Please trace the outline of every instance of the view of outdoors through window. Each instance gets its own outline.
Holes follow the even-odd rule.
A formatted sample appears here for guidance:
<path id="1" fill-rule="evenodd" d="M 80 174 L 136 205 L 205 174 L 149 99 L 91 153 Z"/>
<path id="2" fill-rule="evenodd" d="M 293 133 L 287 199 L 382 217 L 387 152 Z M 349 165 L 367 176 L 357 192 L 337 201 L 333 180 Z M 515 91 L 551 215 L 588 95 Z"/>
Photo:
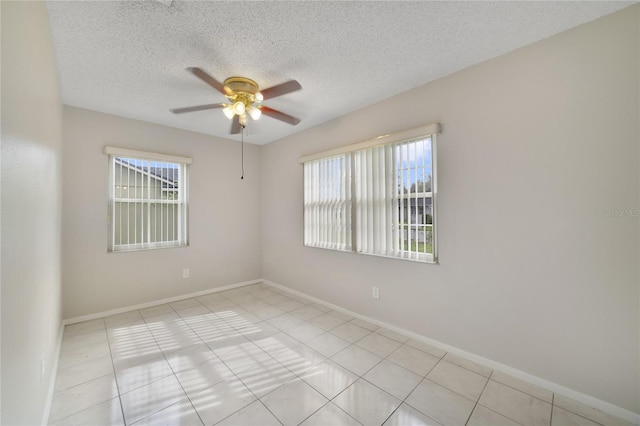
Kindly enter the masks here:
<path id="1" fill-rule="evenodd" d="M 143 248 L 153 246 L 166 246 L 175 245 L 179 242 L 181 233 L 179 224 L 182 216 L 180 205 L 181 196 L 179 183 L 180 179 L 180 164 L 145 160 L 121 157 L 114 157 L 112 165 L 113 169 L 113 245 L 114 249 L 123 248 Z"/>
<path id="2" fill-rule="evenodd" d="M 422 253 L 433 254 L 433 233 L 432 160 L 431 138 L 424 138 L 405 143 L 396 147 L 396 163 L 399 198 L 398 196 L 399 226 L 401 231 L 399 234 L 402 250 Z"/>

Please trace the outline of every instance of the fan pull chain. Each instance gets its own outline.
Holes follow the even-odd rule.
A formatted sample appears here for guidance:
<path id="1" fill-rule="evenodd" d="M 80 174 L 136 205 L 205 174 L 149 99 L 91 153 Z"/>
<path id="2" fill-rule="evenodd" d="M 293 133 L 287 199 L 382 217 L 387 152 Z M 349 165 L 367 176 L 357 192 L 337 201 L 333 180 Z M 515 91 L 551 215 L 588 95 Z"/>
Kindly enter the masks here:
<path id="1" fill-rule="evenodd" d="M 241 167 L 242 171 L 241 180 L 245 179 L 244 178 L 244 134 L 245 126 L 242 126 L 241 135 Z"/>

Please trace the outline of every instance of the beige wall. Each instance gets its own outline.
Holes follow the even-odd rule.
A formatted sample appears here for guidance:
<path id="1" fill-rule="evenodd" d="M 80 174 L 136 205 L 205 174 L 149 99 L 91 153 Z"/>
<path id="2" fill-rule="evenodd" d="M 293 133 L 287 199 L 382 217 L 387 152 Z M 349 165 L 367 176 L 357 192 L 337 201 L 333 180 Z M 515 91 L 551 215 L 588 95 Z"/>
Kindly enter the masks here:
<path id="1" fill-rule="evenodd" d="M 639 413 L 639 217 L 607 217 L 606 210 L 639 209 L 639 9 L 638 5 L 450 76 L 272 144 L 263 147 L 263 275 L 267 279 L 565 386 Z M 297 161 L 300 156 L 433 122 L 443 123 L 443 134 L 438 138 L 439 196 L 439 266 L 302 247 L 302 168 Z M 380 286 L 380 300 L 371 299 L 371 286 Z"/>
<path id="2" fill-rule="evenodd" d="M 245 179 L 241 181 L 240 142 L 212 137 L 197 133 L 71 107 L 64 107 L 64 142 L 63 203 L 65 211 L 63 221 L 63 276 L 64 318 L 70 318 L 260 278 L 261 274 L 260 183 L 260 146 L 245 144 Z M 107 156 L 102 152 L 105 145 L 191 157 L 193 161 L 189 173 L 189 247 L 107 254 Z M 190 278 L 182 279 L 183 268 L 190 268 Z"/>
<path id="3" fill-rule="evenodd" d="M 61 279 L 60 275 L 62 108 L 58 86 L 57 70 L 51 45 L 49 23 L 44 2 L 3 2 L 1 4 L 2 67 L 1 194 L 1 226 L 2 230 L 1 251 L 1 299 L 2 349 L 1 361 L 2 415 L 1 423 L 6 425 L 29 424 L 40 424 L 44 410 L 61 322 Z M 44 356 L 46 374 L 41 382 L 41 360 Z"/>

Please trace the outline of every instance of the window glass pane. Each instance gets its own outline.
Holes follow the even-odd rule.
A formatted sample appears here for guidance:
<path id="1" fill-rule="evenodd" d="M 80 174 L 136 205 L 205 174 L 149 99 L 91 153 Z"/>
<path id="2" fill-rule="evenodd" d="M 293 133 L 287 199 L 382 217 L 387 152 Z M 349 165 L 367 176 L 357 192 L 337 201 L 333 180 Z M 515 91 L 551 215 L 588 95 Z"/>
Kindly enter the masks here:
<path id="1" fill-rule="evenodd" d="M 398 206 L 400 221 L 398 225 L 400 230 L 401 252 L 397 255 L 414 259 L 419 259 L 425 255 L 433 256 L 433 223 L 432 182 L 433 178 L 432 169 L 432 142 L 431 137 L 411 140 L 398 144 L 396 148 L 399 152 L 401 160 L 397 162 L 397 172 L 401 176 L 399 184 L 401 196 L 398 202 Z"/>

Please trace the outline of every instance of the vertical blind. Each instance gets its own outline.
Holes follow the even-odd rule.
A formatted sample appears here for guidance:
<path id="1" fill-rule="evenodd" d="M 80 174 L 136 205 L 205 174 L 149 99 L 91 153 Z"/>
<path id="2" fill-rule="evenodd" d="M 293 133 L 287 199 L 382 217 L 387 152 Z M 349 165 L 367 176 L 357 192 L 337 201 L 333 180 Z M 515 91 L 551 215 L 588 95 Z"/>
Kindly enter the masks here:
<path id="1" fill-rule="evenodd" d="M 351 154 L 345 154 L 312 161 L 304 163 L 304 243 L 308 246 L 341 250 L 351 250 L 352 243 L 351 232 Z"/>
<path id="2" fill-rule="evenodd" d="M 109 211 L 110 237 L 109 251 L 135 250 L 183 246 L 187 245 L 187 166 L 186 162 L 158 160 L 153 158 L 143 158 L 144 153 L 128 152 L 126 156 L 114 154 L 109 155 L 110 194 Z M 178 161 L 182 157 L 176 157 Z"/>
<path id="3" fill-rule="evenodd" d="M 434 223 L 435 203 L 435 159 L 434 146 L 435 134 L 439 132 L 439 125 L 435 124 L 397 134 L 385 136 L 386 142 L 380 143 L 377 139 L 330 151 L 326 157 L 316 154 L 300 159 L 304 166 L 304 243 L 308 246 L 354 251 L 358 253 L 432 262 L 436 260 Z"/>

